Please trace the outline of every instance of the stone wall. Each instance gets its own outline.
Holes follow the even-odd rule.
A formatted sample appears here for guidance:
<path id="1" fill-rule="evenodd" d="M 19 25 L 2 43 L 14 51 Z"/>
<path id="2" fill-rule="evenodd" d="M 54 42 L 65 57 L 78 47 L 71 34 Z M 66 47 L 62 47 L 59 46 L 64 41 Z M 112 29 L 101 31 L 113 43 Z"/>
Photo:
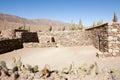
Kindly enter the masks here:
<path id="1" fill-rule="evenodd" d="M 86 33 L 88 32 L 82 31 L 78 31 L 80 30 L 76 31 L 63 31 L 49 32 L 38 32 L 37 35 L 38 33 L 38 37 L 39 43 L 38 44 L 34 43 L 24 43 L 24 47 L 30 47 L 34 46 L 41 47 L 52 47 L 50 46 L 55 47 L 64 47 L 79 46 L 88 45 L 92 45 L 91 40 L 89 37 L 90 36 Z"/>
<path id="2" fill-rule="evenodd" d="M 23 32 L 25 33 L 21 33 L 21 36 L 23 43 L 35 42 L 39 42 L 38 38 L 38 34 L 35 32 Z"/>
<path id="3" fill-rule="evenodd" d="M 86 29 L 85 31 L 81 31 L 77 30 L 73 31 L 63 31 L 45 32 L 40 32 L 34 33 L 36 32 L 21 31 L 17 31 L 11 30 L 1 31 L 0 40 L 0 53 L 2 53 L 10 51 L 15 49 L 22 48 L 23 46 L 28 48 L 29 47 L 47 47 L 65 47 L 78 46 L 89 45 L 93 45 L 98 49 L 103 52 L 108 52 L 114 55 L 119 54 L 120 54 L 120 23 L 117 23 L 113 22 L 111 23 L 107 23 L 97 26 L 93 28 Z M 10 34 L 5 34 L 8 33 Z"/>
<path id="4" fill-rule="evenodd" d="M 23 44 L 21 39 L 3 39 L 5 40 L 1 40 L 0 43 L 0 54 L 11 51 L 14 51 L 12 50 L 23 48 Z"/>
<path id="5" fill-rule="evenodd" d="M 2 30 L 0 35 L 1 35 L 2 38 L 7 39 L 11 39 L 15 38 L 15 30 L 11 29 L 6 29 L 8 30 Z"/>
<path id="6" fill-rule="evenodd" d="M 114 23 L 116 22 L 112 23 L 109 23 L 108 26 L 108 31 L 107 29 L 108 33 L 108 52 L 113 54 L 114 55 L 120 55 L 120 23 Z"/>
<path id="7" fill-rule="evenodd" d="M 108 50 L 108 39 L 107 41 L 108 33 L 107 31 L 108 27 L 106 22 L 105 24 L 91 28 L 85 30 L 90 34 L 90 39 L 91 39 L 94 46 L 98 49 L 103 52 L 107 52 Z"/>
<path id="8" fill-rule="evenodd" d="M 99 26 L 97 26 L 93 28 L 86 29 L 86 30 L 90 35 L 91 33 L 90 37 L 94 46 L 98 49 L 103 52 L 107 52 L 113 55 L 120 55 L 120 23 L 112 22 L 110 23 L 106 23 Z"/>

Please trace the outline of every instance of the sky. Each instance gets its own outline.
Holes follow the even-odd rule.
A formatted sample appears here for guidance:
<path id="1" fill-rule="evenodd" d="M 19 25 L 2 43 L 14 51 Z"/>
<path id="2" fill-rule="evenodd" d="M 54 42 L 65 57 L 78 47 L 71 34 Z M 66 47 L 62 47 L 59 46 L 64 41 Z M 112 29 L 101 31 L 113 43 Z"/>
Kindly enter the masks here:
<path id="1" fill-rule="evenodd" d="M 118 17 L 119 20 L 120 16 L 120 0 L 0 0 L 0 13 L 9 14 L 18 16 L 29 19 L 44 18 L 56 20 L 58 20 L 69 23 L 72 21 L 77 24 L 78 22 L 79 24 L 79 20 L 83 20 L 82 21 L 85 26 L 89 26 L 94 22 L 96 22 L 102 20 L 105 22 L 109 22 L 112 21 L 114 12 L 115 11 Z"/>

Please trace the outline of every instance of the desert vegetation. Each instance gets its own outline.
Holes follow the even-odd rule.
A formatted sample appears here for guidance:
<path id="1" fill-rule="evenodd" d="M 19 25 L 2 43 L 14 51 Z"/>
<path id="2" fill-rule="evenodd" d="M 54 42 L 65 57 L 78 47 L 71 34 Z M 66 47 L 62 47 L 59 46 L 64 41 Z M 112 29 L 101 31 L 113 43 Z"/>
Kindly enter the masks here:
<path id="1" fill-rule="evenodd" d="M 17 60 L 14 56 L 12 59 L 13 62 L 11 63 L 12 69 L 9 69 L 8 70 L 7 65 L 5 61 L 0 61 L 0 80 L 89 80 L 90 78 L 94 80 L 120 80 L 120 70 L 113 68 L 111 68 L 105 67 L 101 69 L 102 68 L 98 68 L 101 67 L 97 65 L 97 62 L 94 62 L 93 64 L 87 65 L 85 62 L 84 64 L 80 66 L 76 66 L 74 62 L 71 63 L 69 67 L 62 68 L 61 70 L 55 70 L 51 69 L 51 67 L 47 64 L 42 68 L 44 69 L 39 70 L 39 66 L 35 65 L 36 66 L 32 66 L 29 64 L 24 65 L 22 62 L 20 56 Z"/>

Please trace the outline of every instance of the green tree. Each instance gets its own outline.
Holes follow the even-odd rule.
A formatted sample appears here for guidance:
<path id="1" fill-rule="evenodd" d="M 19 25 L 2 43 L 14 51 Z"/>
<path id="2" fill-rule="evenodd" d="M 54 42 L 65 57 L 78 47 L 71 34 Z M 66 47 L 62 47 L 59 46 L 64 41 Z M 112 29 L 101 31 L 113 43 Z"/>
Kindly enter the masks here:
<path id="1" fill-rule="evenodd" d="M 114 12 L 113 22 L 118 22 L 118 18 L 116 14 L 116 12 Z"/>
<path id="2" fill-rule="evenodd" d="M 82 30 L 83 29 L 83 25 L 81 20 L 80 19 L 78 26 L 78 30 Z"/>

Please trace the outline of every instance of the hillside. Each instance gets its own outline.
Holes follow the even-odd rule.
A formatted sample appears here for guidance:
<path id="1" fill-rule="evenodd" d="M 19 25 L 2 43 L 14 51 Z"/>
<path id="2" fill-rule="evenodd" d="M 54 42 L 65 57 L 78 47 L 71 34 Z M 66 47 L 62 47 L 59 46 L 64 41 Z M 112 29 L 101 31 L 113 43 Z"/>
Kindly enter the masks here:
<path id="1" fill-rule="evenodd" d="M 60 21 L 48 19 L 28 19 L 13 15 L 5 14 L 0 14 L 0 28 L 1 30 L 10 28 L 14 29 L 23 27 L 24 25 L 27 30 L 30 26 L 30 29 L 33 31 L 47 31 L 47 30 L 49 26 L 53 26 L 53 29 L 56 30 L 60 28 L 61 27 L 66 26 L 69 24 Z"/>

